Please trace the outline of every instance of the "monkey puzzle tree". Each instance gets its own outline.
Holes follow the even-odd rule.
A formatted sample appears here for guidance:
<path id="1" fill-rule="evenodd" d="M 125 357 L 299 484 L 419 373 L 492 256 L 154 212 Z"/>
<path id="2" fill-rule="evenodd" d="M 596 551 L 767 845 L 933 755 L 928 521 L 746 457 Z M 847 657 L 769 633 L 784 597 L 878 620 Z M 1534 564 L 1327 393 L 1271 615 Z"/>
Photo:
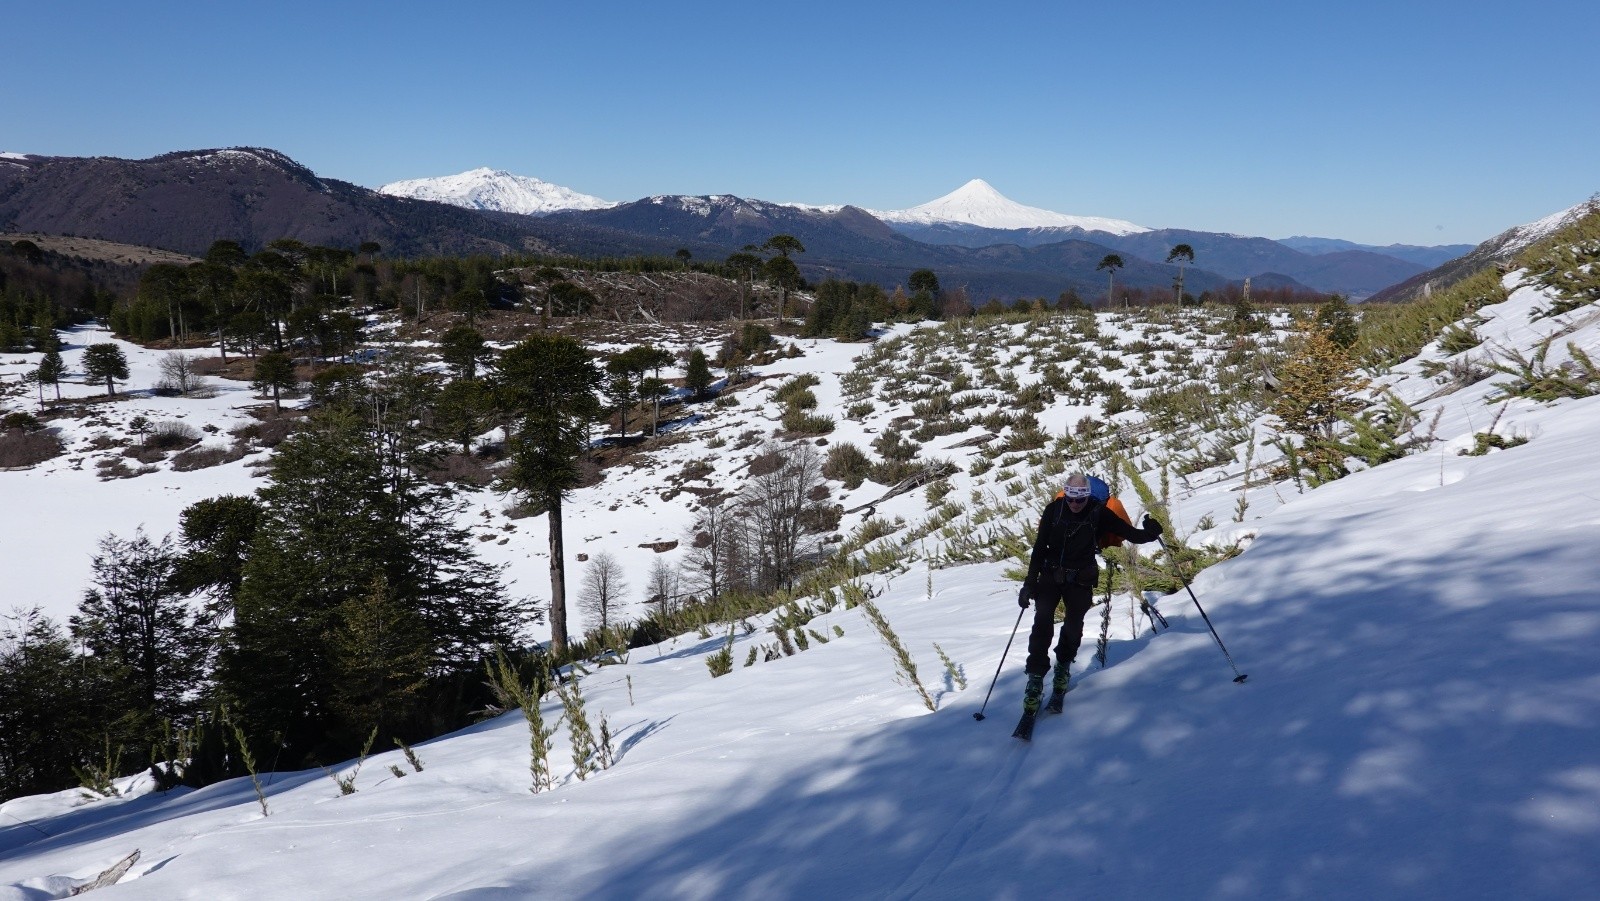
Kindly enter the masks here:
<path id="1" fill-rule="evenodd" d="M 562 502 L 566 492 L 578 486 L 580 479 L 579 461 L 587 449 L 587 427 L 601 411 L 596 394 L 604 376 L 582 344 L 567 336 L 542 333 L 530 337 L 501 354 L 496 394 L 503 414 L 511 424 L 509 446 L 512 465 L 504 482 L 549 515 L 549 541 L 551 584 L 550 617 L 552 652 L 563 653 L 568 644 Z"/>
<path id="2" fill-rule="evenodd" d="M 86 349 L 83 359 L 84 370 L 87 377 L 94 381 L 105 380 L 108 395 L 115 395 L 114 381 L 129 379 L 129 370 L 127 360 L 120 347 L 112 342 L 92 345 Z"/>
<path id="3" fill-rule="evenodd" d="M 1183 298 L 1184 262 L 1193 263 L 1195 256 L 1193 248 L 1184 242 L 1174 246 L 1166 257 L 1165 262 L 1170 263 L 1176 262 L 1178 266 L 1178 273 L 1174 283 L 1175 291 L 1175 302 L 1178 306 L 1182 306 Z"/>
<path id="4" fill-rule="evenodd" d="M 1114 302 L 1114 279 L 1116 270 L 1124 267 L 1124 260 L 1117 254 L 1106 254 L 1096 266 L 1096 271 L 1106 270 L 1109 274 L 1107 307 L 1110 307 Z"/>

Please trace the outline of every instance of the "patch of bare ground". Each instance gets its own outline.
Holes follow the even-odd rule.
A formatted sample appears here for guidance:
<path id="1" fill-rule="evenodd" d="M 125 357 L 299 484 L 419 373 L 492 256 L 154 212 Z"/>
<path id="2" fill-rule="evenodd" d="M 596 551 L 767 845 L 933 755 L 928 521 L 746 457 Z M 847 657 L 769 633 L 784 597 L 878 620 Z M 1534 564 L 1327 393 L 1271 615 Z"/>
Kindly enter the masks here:
<path id="1" fill-rule="evenodd" d="M 14 242 L 20 240 L 30 240 L 42 250 L 76 258 L 121 264 L 142 265 L 165 263 L 184 265 L 200 262 L 200 258 L 157 248 L 125 244 L 91 238 L 33 233 L 0 233 L 0 240 Z"/>
<path id="2" fill-rule="evenodd" d="M 0 432 L 0 469 L 28 468 L 58 456 L 64 451 L 63 444 L 54 430 L 45 429 L 35 430 L 20 428 L 8 428 Z"/>

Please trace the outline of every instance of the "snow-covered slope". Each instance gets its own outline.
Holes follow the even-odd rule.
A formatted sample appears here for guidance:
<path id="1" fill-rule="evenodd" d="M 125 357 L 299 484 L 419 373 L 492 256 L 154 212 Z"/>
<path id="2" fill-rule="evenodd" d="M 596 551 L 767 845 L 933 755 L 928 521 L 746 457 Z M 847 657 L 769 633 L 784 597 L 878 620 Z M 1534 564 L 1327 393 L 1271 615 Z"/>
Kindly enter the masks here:
<path id="1" fill-rule="evenodd" d="M 542 215 L 565 210 L 584 210 L 609 208 L 617 204 L 535 178 L 487 168 L 478 168 L 454 175 L 397 181 L 378 188 L 379 193 L 445 203 L 467 208 L 530 215 Z"/>
<path id="2" fill-rule="evenodd" d="M 1552 234 L 1594 211 L 1597 206 L 1597 201 L 1593 199 L 1550 215 L 1534 222 L 1515 227 L 1491 240 L 1501 254 L 1508 256 L 1523 249 Z"/>
<path id="3" fill-rule="evenodd" d="M 923 224 L 952 223 L 999 229 L 1040 228 L 1077 228 L 1121 235 L 1146 231 L 1150 229 L 1126 221 L 1108 218 L 1067 215 L 1024 205 L 1007 198 L 982 179 L 973 179 L 951 193 L 924 204 L 904 210 L 872 211 L 873 215 L 885 221 Z"/>
<path id="4" fill-rule="evenodd" d="M 1600 878 L 1600 659 L 1600 555 L 1591 458 L 1600 437 L 1600 396 L 1552 403 L 1496 399 L 1509 374 L 1450 389 L 1433 376 L 1439 365 L 1552 343 L 1549 364 L 1600 351 L 1600 309 L 1593 304 L 1544 318 L 1552 299 L 1518 272 L 1507 276 L 1510 299 L 1477 312 L 1484 345 L 1449 357 L 1435 346 L 1378 379 L 1436 430 L 1425 450 L 1308 491 L 1271 478 L 1264 433 L 1252 468 L 1237 456 L 1172 477 L 1171 512 L 1178 535 L 1195 544 L 1254 538 L 1244 553 L 1195 577 L 1193 589 L 1247 680 L 1240 685 L 1186 593 L 1153 599 L 1172 627 L 1154 635 L 1129 595 L 1106 605 L 1107 664 L 1093 662 L 1101 609 L 1092 612 L 1064 715 L 1043 720 L 1030 746 L 1006 738 L 1022 692 L 1021 648 L 1003 654 L 1019 616 L 1005 562 L 928 569 L 922 556 L 954 552 L 952 537 L 1027 522 L 1053 487 L 1017 453 L 989 456 L 959 444 L 983 430 L 936 437 L 929 452 L 965 464 L 937 512 L 919 491 L 879 505 L 881 519 L 945 516 L 962 529 L 928 531 L 923 548 L 904 528 L 876 545 L 912 552 L 904 564 L 861 579 L 915 661 L 938 710 L 925 709 L 862 614 L 834 600 L 807 626 L 809 650 L 765 660 L 773 616 L 731 631 L 733 671 L 713 680 L 704 662 L 731 634 L 681 635 L 581 678 L 593 723 L 603 714 L 616 738 L 616 764 L 582 781 L 572 771 L 565 728 L 556 735 L 554 791 L 529 793 L 527 726 L 515 712 L 419 746 L 421 773 L 394 750 L 365 760 L 347 797 L 323 772 L 277 774 L 265 783 L 266 816 L 248 779 L 155 795 L 143 775 L 122 780 L 125 797 L 84 802 L 76 791 L 13 800 L 0 807 L 0 900 L 55 897 L 138 848 L 142 859 L 107 898 L 922 898 L 1027 898 L 1084 893 L 1100 898 L 1565 899 L 1589 897 Z M 911 336 L 870 349 L 821 341 L 781 367 L 819 374 L 819 410 L 871 400 L 829 440 L 868 441 L 909 409 L 929 380 L 954 404 L 988 391 L 956 386 L 989 368 L 1015 376 L 1023 393 L 1046 383 L 1035 362 L 1058 348 L 1048 323 L 953 324 L 919 364 Z M 617 546 L 632 542 L 668 502 L 646 495 L 651 476 L 691 460 L 711 461 L 720 480 L 741 461 L 730 449 L 684 441 L 631 474 L 613 473 L 589 496 L 580 533 Z M 1095 366 L 1055 373 L 1057 385 L 1100 373 L 1137 392 L 1152 370 L 1129 347 L 1191 333 L 1209 312 L 1186 311 L 1159 333 L 1120 313 L 1098 316 Z M 736 418 L 687 426 L 730 442 L 775 412 L 761 397 L 769 385 L 741 392 Z M 1063 389 L 1037 419 L 1054 436 L 1095 414 Z M 1464 456 L 1487 431 L 1522 445 Z M 1198 340 L 1153 355 L 1212 358 Z M 1001 674 L 983 722 L 973 720 L 997 667 Z M 1194 452 L 1226 437 L 1219 432 L 1190 441 Z M 1136 413 L 1104 418 L 1134 431 Z"/>

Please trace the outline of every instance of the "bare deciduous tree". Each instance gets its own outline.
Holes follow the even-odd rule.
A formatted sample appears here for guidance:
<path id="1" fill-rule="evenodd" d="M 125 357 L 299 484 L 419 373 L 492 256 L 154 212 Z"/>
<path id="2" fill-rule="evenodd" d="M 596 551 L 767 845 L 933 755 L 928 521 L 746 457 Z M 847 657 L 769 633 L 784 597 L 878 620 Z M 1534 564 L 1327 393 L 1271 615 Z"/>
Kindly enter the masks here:
<path id="1" fill-rule="evenodd" d="M 602 631 L 609 628 L 611 614 L 628 588 L 623 578 L 623 568 L 610 553 L 602 551 L 591 557 L 585 569 L 579 600 L 591 623 L 598 626 Z"/>
<path id="2" fill-rule="evenodd" d="M 677 570 L 662 557 L 658 556 L 653 561 L 649 574 L 646 592 L 648 596 L 646 602 L 658 604 L 663 623 L 675 603 L 680 592 L 680 582 Z"/>
<path id="3" fill-rule="evenodd" d="M 726 593 L 735 580 L 730 577 L 735 570 L 733 563 L 740 543 L 731 506 L 720 499 L 713 499 L 701 512 L 693 526 L 683 562 L 688 590 L 707 599 L 715 599 Z"/>
<path id="4" fill-rule="evenodd" d="M 159 364 L 159 369 L 162 379 L 159 387 L 175 391 L 186 396 L 201 386 L 202 380 L 195 367 L 195 357 L 184 353 L 172 352 L 164 355 Z"/>
<path id="5" fill-rule="evenodd" d="M 757 587 L 762 590 L 792 587 L 801 568 L 816 555 L 820 546 L 820 537 L 808 530 L 806 512 L 814 503 L 810 498 L 813 489 L 822 482 L 822 460 L 810 443 L 799 443 L 778 451 L 786 458 L 780 470 L 749 479 L 739 497 L 738 513 L 745 534 Z"/>

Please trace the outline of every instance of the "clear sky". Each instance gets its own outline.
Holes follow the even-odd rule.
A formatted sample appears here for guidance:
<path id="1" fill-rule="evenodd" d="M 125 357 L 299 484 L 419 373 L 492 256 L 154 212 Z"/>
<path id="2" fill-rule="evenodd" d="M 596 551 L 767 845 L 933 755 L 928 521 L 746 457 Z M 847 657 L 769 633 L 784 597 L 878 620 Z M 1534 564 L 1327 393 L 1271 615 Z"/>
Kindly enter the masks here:
<path id="1" fill-rule="evenodd" d="M 616 201 L 656 194 L 728 193 L 780 202 L 847 203 L 884 210 L 916 206 L 981 177 L 1016 201 L 1066 214 L 1116 217 L 1147 225 L 1280 237 L 1303 234 L 1375 243 L 1470 243 L 1583 201 L 1600 189 L 1600 73 L 1594 63 L 1600 8 L 1593 0 L 1264 2 L 931 3 L 813 0 L 807 3 L 643 2 L 126 3 L 0 1 L 0 151 L 141 158 L 173 150 L 249 145 L 277 148 L 323 175 L 369 186 L 489 165 Z"/>

